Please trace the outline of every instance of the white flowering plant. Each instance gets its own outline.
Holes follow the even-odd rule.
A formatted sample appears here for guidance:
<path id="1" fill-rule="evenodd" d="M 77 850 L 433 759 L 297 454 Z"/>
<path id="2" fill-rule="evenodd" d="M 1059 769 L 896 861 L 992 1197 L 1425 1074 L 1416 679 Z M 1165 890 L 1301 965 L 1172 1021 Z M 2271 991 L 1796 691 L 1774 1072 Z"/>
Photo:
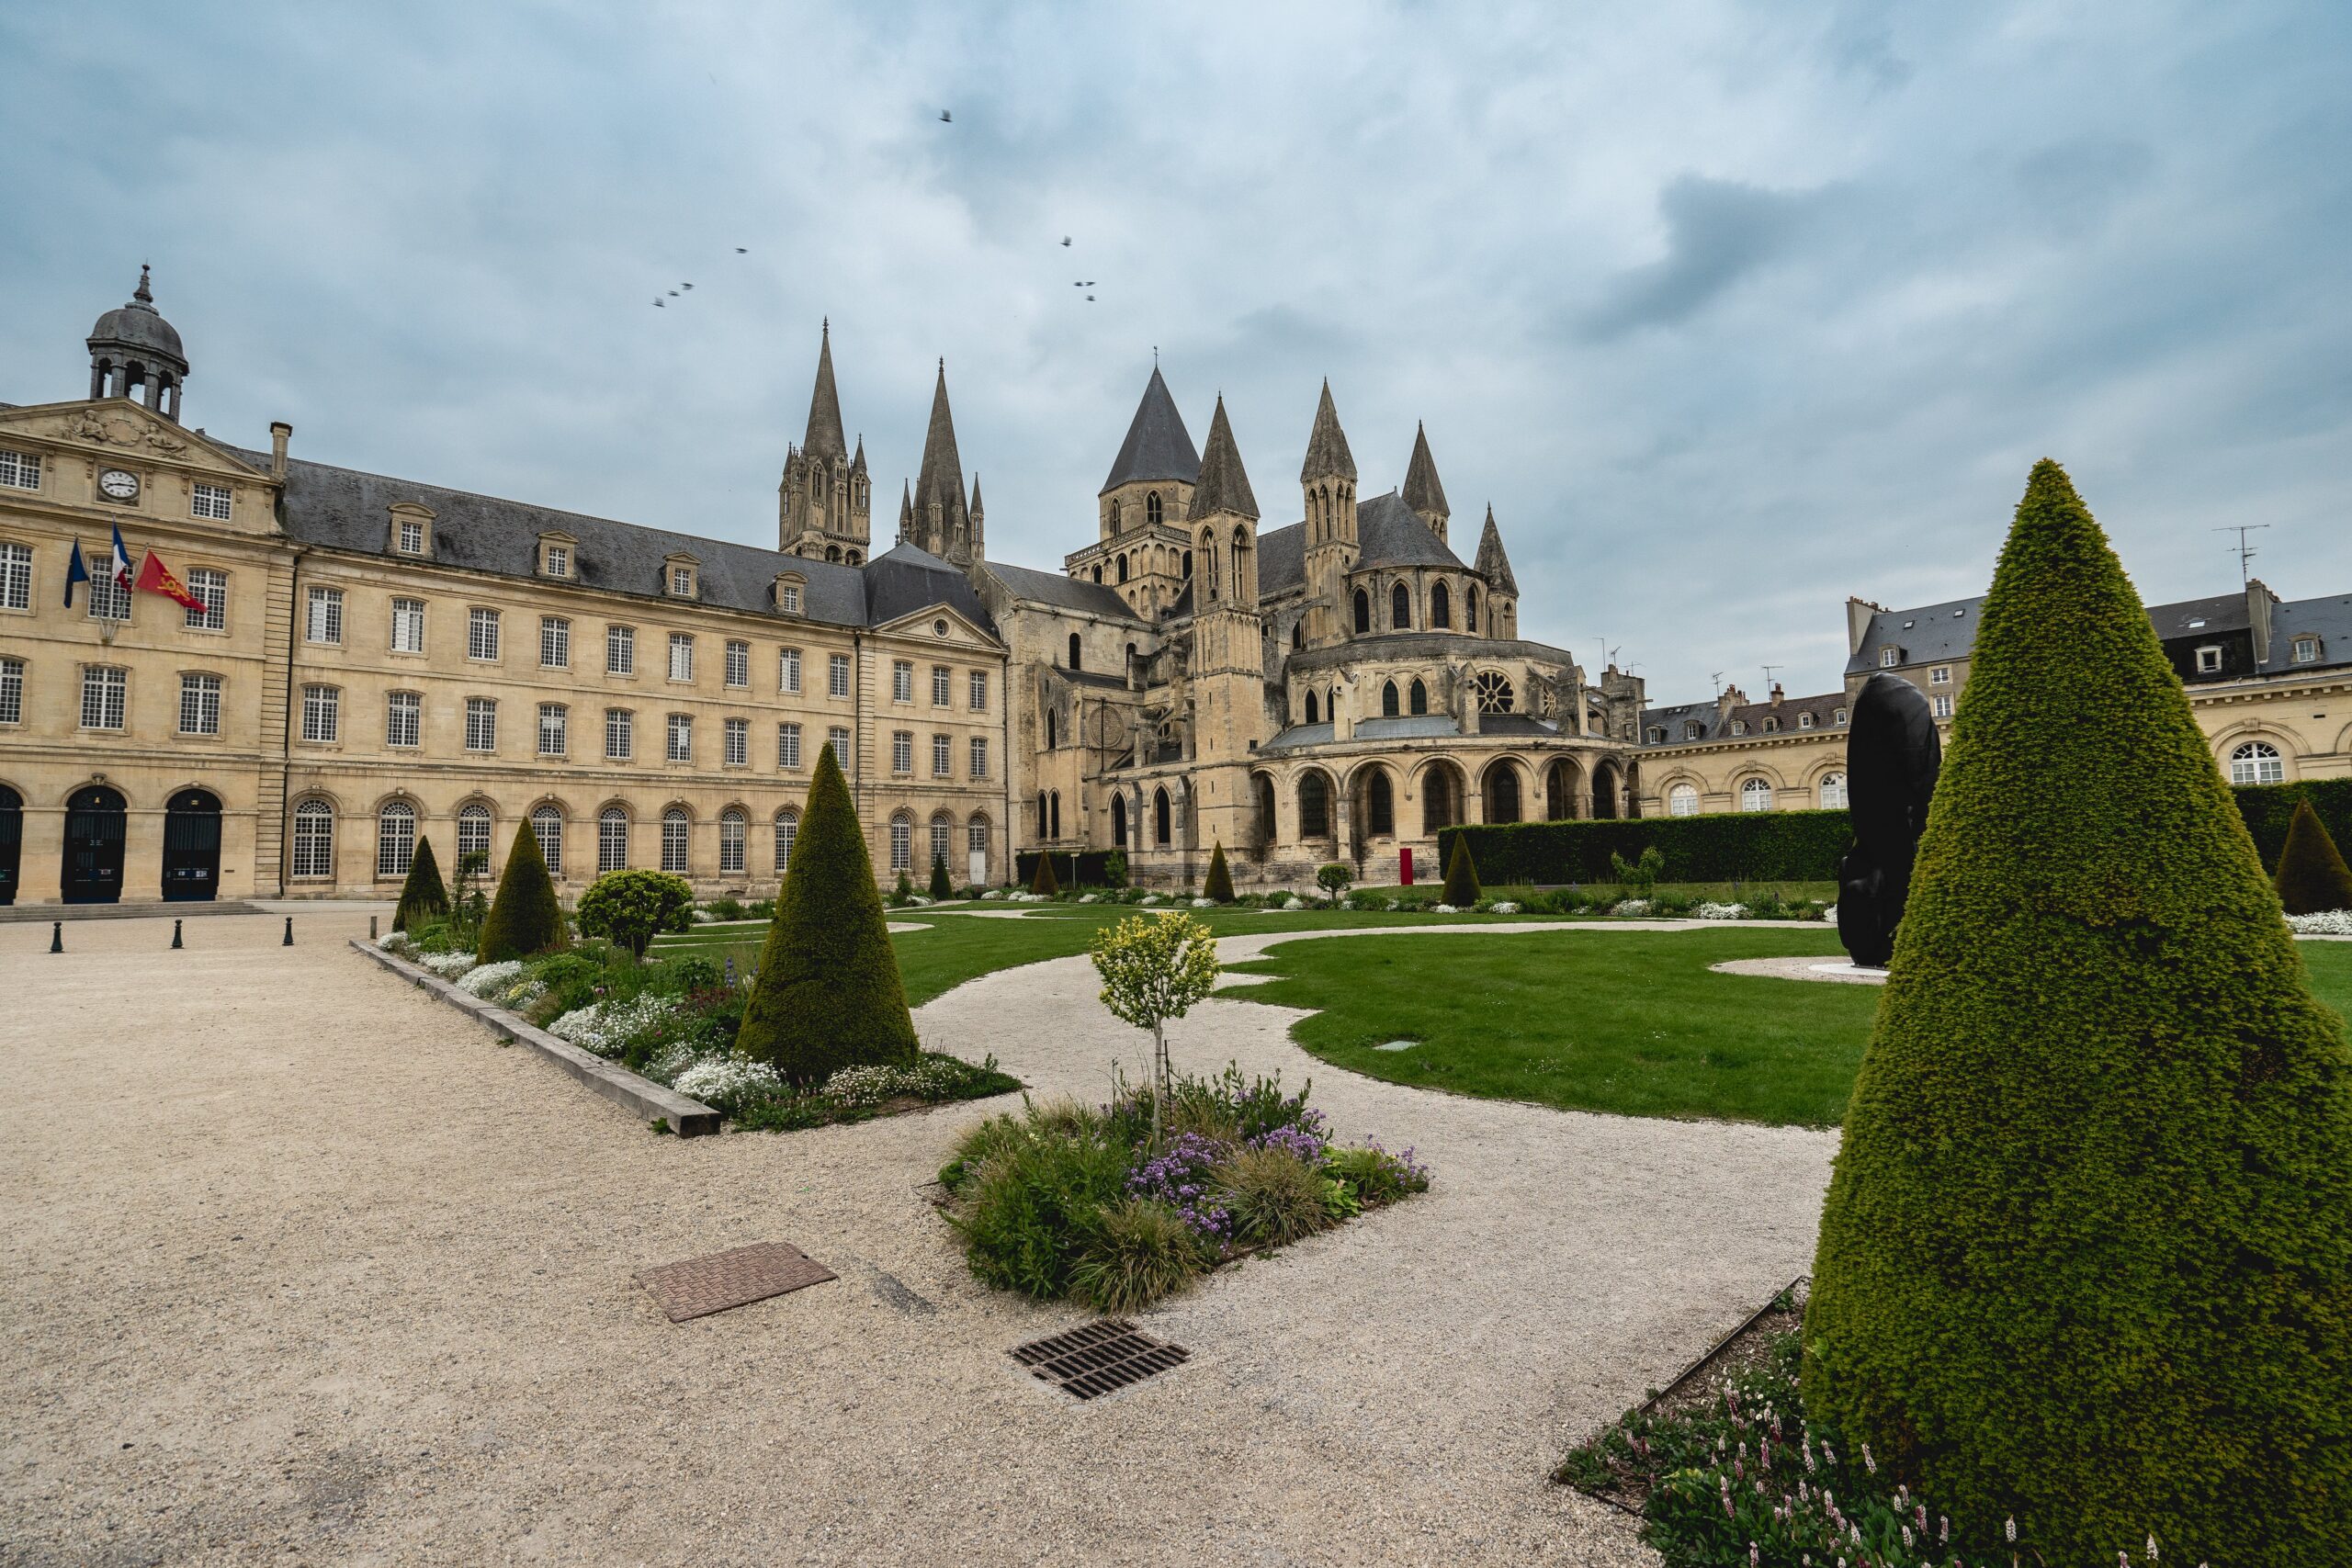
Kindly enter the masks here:
<path id="1" fill-rule="evenodd" d="M 1487 912 L 1499 915 L 1510 915 L 1521 912 L 1521 905 L 1513 901 L 1499 901 L 1493 904 Z"/>
<path id="2" fill-rule="evenodd" d="M 779 1098 L 787 1092 L 786 1087 L 770 1065 L 736 1056 L 713 1055 L 702 1056 L 677 1073 L 671 1086 L 678 1092 L 732 1117 L 760 1101 Z"/>
<path id="3" fill-rule="evenodd" d="M 1618 901 L 1609 912 L 1618 917 L 1640 917 L 1648 915 L 1651 910 L 1651 901 L 1644 898 L 1630 898 Z"/>
<path id="4" fill-rule="evenodd" d="M 1748 911 L 1744 904 L 1707 901 L 1702 901 L 1692 906 L 1689 912 L 1691 918 L 1705 920 L 1726 921 L 1747 919 Z"/>
<path id="5" fill-rule="evenodd" d="M 416 959 L 419 964 L 436 976 L 446 979 L 456 979 L 477 966 L 473 956 L 468 953 L 424 953 Z"/>
<path id="6" fill-rule="evenodd" d="M 487 998 L 515 982 L 523 974 L 524 965 L 521 960 L 505 960 L 469 968 L 457 982 L 458 988 L 474 997 Z"/>
<path id="7" fill-rule="evenodd" d="M 2336 935 L 2352 936 L 2352 910 L 2335 910 L 2301 915 L 2285 916 L 2289 928 L 2298 935 Z"/>

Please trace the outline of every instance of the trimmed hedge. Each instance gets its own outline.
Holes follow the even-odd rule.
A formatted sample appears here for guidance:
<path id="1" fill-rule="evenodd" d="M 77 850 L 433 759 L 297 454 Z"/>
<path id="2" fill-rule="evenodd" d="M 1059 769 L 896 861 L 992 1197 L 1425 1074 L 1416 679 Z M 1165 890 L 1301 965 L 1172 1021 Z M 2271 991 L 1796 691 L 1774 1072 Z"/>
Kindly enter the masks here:
<path id="1" fill-rule="evenodd" d="M 1220 840 L 1215 845 L 1204 888 L 1204 896 L 1221 905 L 1234 903 L 1236 893 L 1224 851 Z"/>
<path id="2" fill-rule="evenodd" d="M 391 929 L 396 931 L 407 931 L 424 921 L 447 917 L 451 904 L 428 837 L 418 840 L 413 853 L 412 864 L 399 897 Z"/>
<path id="3" fill-rule="evenodd" d="M 2278 864 L 2298 805 L 2307 799 L 2333 840 L 2339 846 L 2352 842 L 2352 777 L 2311 780 L 2273 785 L 2236 786 L 2233 792 L 2265 865 L 2275 869 Z"/>
<path id="4" fill-rule="evenodd" d="M 1056 877 L 1056 892 L 1084 886 L 1103 887 L 1124 886 L 1124 872 L 1115 876 L 1110 861 L 1121 852 L 1116 851 L 1076 852 L 1058 851 L 1050 853 Z M 1037 862 L 1042 858 L 1035 851 L 1016 853 L 1014 879 L 1022 886 L 1035 888 Z"/>
<path id="5" fill-rule="evenodd" d="M 2299 802 L 2292 818 L 2286 844 L 2278 862 L 2274 882 L 2286 912 L 2292 916 L 2352 908 L 2352 873 L 2308 799 Z"/>
<path id="6" fill-rule="evenodd" d="M 1475 855 L 1466 839 L 1458 836 L 1446 858 L 1446 868 L 1443 880 L 1442 897 L 1444 902 L 1457 908 L 1465 908 L 1476 903 L 1483 895 L 1480 874 Z"/>
<path id="7" fill-rule="evenodd" d="M 1879 1010 L 1852 1094 L 1825 1206 L 1804 1332 L 1804 1409 L 1948 1515 L 1959 1538 L 1994 1544 L 2009 1516 L 2052 1565 L 2102 1563 L 2154 1536 L 2168 1561 L 2273 1568 L 2352 1560 L 2352 1066 L 2340 1019 L 2316 1002 L 2253 842 L 2137 595 L 2062 468 L 2037 463 L 1994 577 Z"/>
<path id="8" fill-rule="evenodd" d="M 484 964 L 535 955 L 562 947 L 566 939 L 563 915 L 534 830 L 527 821 L 519 824 L 492 903 L 480 934 L 476 957 Z"/>

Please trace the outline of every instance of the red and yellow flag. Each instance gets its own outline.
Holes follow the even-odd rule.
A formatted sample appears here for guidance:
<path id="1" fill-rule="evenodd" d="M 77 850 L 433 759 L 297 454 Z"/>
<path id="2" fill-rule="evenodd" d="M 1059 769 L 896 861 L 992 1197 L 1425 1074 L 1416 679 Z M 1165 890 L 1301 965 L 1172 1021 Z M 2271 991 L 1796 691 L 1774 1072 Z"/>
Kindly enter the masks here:
<path id="1" fill-rule="evenodd" d="M 134 586 L 137 590 L 163 594 L 187 609 L 202 612 L 207 608 L 205 603 L 192 594 L 184 584 L 162 561 L 153 550 L 150 549 L 146 553 Z"/>

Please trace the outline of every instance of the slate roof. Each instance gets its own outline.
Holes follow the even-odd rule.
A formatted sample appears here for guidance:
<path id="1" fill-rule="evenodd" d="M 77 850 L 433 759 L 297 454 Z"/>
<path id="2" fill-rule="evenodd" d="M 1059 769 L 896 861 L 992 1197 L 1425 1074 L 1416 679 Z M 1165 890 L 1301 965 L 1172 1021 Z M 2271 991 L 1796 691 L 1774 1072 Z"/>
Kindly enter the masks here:
<path id="1" fill-rule="evenodd" d="M 589 588 L 662 600 L 664 558 L 675 554 L 692 556 L 700 569 L 697 603 L 755 614 L 850 626 L 874 626 L 934 605 L 951 607 L 980 628 L 994 628 L 969 581 L 949 564 L 905 544 L 857 568 L 301 460 L 291 460 L 287 470 L 283 523 L 288 537 L 312 546 L 379 557 L 390 554 L 390 506 L 401 502 L 418 503 L 433 512 L 434 562 L 515 578 L 537 579 L 538 536 L 552 532 L 572 536 L 574 581 Z M 789 570 L 807 580 L 800 616 L 780 616 L 771 603 L 775 577 Z M 230 447 L 231 453 L 266 471 L 273 459 L 266 454 Z"/>
<path id="2" fill-rule="evenodd" d="M 1261 513 L 1230 429 L 1221 395 L 1217 400 L 1190 506 L 1190 517 L 1204 518 L 1222 513 L 1231 513 L 1255 520 Z"/>
<path id="3" fill-rule="evenodd" d="M 1490 505 L 1487 509 L 1476 561 L 1476 569 L 1496 591 L 1516 594 L 1518 590 Z"/>
<path id="4" fill-rule="evenodd" d="M 1202 461 L 1156 364 L 1124 440 L 1101 492 L 1132 482 L 1167 479 L 1193 484 L 1198 478 Z"/>
<path id="5" fill-rule="evenodd" d="M 1931 662 L 1967 657 L 1973 646 L 1983 602 L 1983 595 L 1910 609 L 1875 612 L 1858 647 L 1853 651 L 1844 671 L 1848 676 L 1866 675 L 1879 669 L 1880 649 L 1890 645 L 1902 649 L 1904 663 Z"/>
<path id="6" fill-rule="evenodd" d="M 1260 533 L 1259 541 L 1259 581 L 1261 599 L 1304 587 L 1305 525 L 1303 522 Z"/>
<path id="7" fill-rule="evenodd" d="M 1459 722 L 1449 714 L 1427 714 L 1370 718 L 1359 721 L 1353 729 L 1359 739 L 1433 739 L 1457 736 L 1460 732 Z"/>
<path id="8" fill-rule="evenodd" d="M 1441 566 L 1464 570 L 1464 564 L 1395 490 L 1357 502 L 1359 568 L 1374 567 Z M 1306 532 L 1303 522 L 1261 533 L 1259 539 L 1259 580 L 1261 598 L 1303 588 Z"/>
<path id="9" fill-rule="evenodd" d="M 848 454 L 830 347 L 829 320 L 821 330 L 820 359 L 802 451 L 820 458 L 845 458 Z"/>
<path id="10" fill-rule="evenodd" d="M 2207 633 L 2250 630 L 2251 625 L 2245 592 L 2234 593 L 2148 607 L 2148 614 L 2161 639 L 2189 637 Z"/>
<path id="11" fill-rule="evenodd" d="M 1114 590 L 1105 585 L 1049 572 L 989 560 L 983 566 L 1016 598 L 1061 609 L 1081 611 L 1139 625 L 1144 624 Z"/>
<path id="12" fill-rule="evenodd" d="M 1734 705 L 1727 716 L 1720 713 L 1717 702 L 1699 702 L 1643 710 L 1638 739 L 1642 745 L 1678 745 L 1735 739 L 1731 725 L 1745 722 L 1747 732 L 1736 739 L 1753 739 L 1768 734 L 1763 726 L 1768 717 L 1778 718 L 1781 734 L 1802 733 L 1800 714 L 1814 714 L 1814 730 L 1838 730 L 1837 713 L 1849 705 L 1843 689 L 1829 693 L 1802 697 L 1783 697 L 1777 705 L 1769 701 Z M 1682 729 L 1685 722 L 1697 722 L 1702 728 L 1696 739 L 1686 739 Z M 1650 729 L 1662 726 L 1668 731 L 1663 743 L 1649 739 Z"/>
<path id="13" fill-rule="evenodd" d="M 1417 434 L 1402 492 L 1405 502 L 1418 512 L 1430 512 L 1450 516 L 1450 510 L 1431 456 L 1424 429 L 1417 422 Z"/>
<path id="14" fill-rule="evenodd" d="M 2272 605 L 2269 657 L 2258 666 L 2263 674 L 2278 674 L 2352 665 L 2352 594 L 2282 603 Z M 2298 636 L 2316 636 L 2320 640 L 2317 660 L 2298 666 L 2292 662 L 2293 639 Z"/>
<path id="15" fill-rule="evenodd" d="M 1332 743 L 1336 728 L 1329 721 L 1312 725 L 1298 725 L 1283 729 L 1260 749 L 1261 754 L 1283 751 L 1306 747 Z"/>

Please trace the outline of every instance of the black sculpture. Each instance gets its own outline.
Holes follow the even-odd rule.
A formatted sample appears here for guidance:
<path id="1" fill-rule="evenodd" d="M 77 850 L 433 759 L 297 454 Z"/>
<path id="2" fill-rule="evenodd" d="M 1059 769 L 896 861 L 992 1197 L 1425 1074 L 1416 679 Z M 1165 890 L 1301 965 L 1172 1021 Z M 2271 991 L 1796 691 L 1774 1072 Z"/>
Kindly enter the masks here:
<path id="1" fill-rule="evenodd" d="M 1883 967 L 1890 958 L 1907 895 L 1914 858 L 1940 769 L 1940 742 L 1928 698 L 1917 686 L 1894 675 L 1881 673 L 1870 677 L 1853 705 L 1849 728 L 1847 779 L 1849 814 L 1856 841 L 1840 862 L 1838 921 L 1841 942 L 1857 966 Z"/>

